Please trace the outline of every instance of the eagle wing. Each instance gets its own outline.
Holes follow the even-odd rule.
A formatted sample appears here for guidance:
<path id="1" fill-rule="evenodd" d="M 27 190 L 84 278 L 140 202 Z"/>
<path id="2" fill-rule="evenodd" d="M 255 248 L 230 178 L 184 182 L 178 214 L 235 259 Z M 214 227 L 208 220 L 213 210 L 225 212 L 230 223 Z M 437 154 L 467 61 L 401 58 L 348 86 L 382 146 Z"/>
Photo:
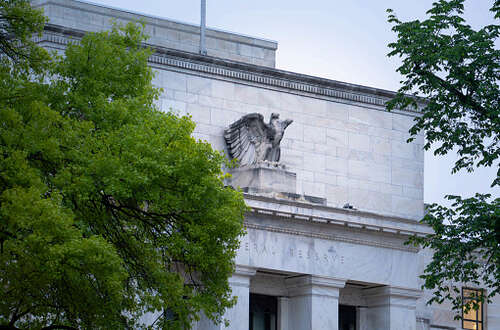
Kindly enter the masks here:
<path id="1" fill-rule="evenodd" d="M 229 128 L 224 131 L 224 136 L 230 157 L 239 159 L 240 165 L 251 165 L 256 163 L 263 157 L 260 153 L 262 143 L 268 142 L 268 129 L 269 129 L 265 123 L 262 115 L 257 113 L 253 113 L 244 116 L 229 126 Z"/>

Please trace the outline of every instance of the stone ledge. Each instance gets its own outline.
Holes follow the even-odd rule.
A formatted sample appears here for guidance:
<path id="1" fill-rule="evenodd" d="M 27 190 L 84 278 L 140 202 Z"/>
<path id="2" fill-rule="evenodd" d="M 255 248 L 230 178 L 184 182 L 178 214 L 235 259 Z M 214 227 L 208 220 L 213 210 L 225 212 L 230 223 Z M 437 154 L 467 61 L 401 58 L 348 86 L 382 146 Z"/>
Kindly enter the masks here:
<path id="1" fill-rule="evenodd" d="M 389 235 L 413 236 L 414 235 L 422 237 L 433 232 L 431 228 L 414 220 L 387 215 L 373 213 L 350 209 L 338 208 L 284 199 L 273 198 L 259 195 L 245 194 L 245 201 L 253 213 L 275 216 L 285 219 L 293 219 L 312 222 L 342 226 L 351 230 L 378 232 Z M 411 250 L 415 248 L 407 247 Z"/>
<path id="2" fill-rule="evenodd" d="M 298 193 L 280 192 L 268 192 L 254 188 L 243 188 L 241 191 L 247 194 L 255 196 L 259 196 L 281 200 L 286 200 L 298 202 L 309 203 L 317 205 L 326 206 L 327 204 L 327 199 L 325 198 L 315 196 L 296 194 Z"/>

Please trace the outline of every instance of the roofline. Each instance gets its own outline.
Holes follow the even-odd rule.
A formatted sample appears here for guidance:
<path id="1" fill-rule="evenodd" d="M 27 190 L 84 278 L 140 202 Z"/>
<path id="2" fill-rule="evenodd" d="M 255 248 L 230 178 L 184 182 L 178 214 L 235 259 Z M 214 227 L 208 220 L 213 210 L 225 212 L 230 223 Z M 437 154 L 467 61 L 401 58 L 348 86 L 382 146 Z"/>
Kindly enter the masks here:
<path id="1" fill-rule="evenodd" d="M 364 103 L 370 105 L 379 110 L 385 109 L 386 102 L 395 97 L 398 92 L 324 78 L 263 66 L 205 55 L 145 43 L 145 47 L 151 47 L 154 52 L 153 56 L 149 59 L 150 63 L 157 65 L 164 65 L 183 70 L 204 72 L 209 74 L 231 79 L 241 80 L 271 86 L 275 88 L 283 88 L 317 97 L 331 97 L 344 99 L 348 102 Z M 45 31 L 50 34 L 41 38 L 50 43 L 65 45 L 73 38 L 81 38 L 87 31 L 51 24 L 45 24 Z M 395 111 L 413 116 L 419 115 L 419 111 L 408 109 Z M 50 37 L 54 35 L 65 36 L 61 38 Z M 181 63 L 192 63 L 187 65 Z"/>
<path id="2" fill-rule="evenodd" d="M 133 15 L 145 18 L 155 19 L 157 20 L 179 24 L 185 25 L 190 27 L 199 28 L 199 25 L 183 21 L 160 16 L 142 13 L 137 11 L 120 8 L 118 7 L 105 5 L 85 0 L 71 0 L 71 2 L 75 2 L 97 7 L 110 9 L 116 11 Z M 207 31 L 210 31 L 228 34 L 232 35 L 251 39 L 255 39 L 261 41 L 275 44 L 277 48 L 278 41 L 261 37 L 257 37 L 249 35 L 226 30 L 217 28 L 207 27 Z M 52 0 L 31 0 L 32 3 L 35 3 L 34 7 L 39 7 L 45 4 L 60 4 L 56 1 Z M 65 5 L 68 7 L 67 0 L 65 0 Z"/>

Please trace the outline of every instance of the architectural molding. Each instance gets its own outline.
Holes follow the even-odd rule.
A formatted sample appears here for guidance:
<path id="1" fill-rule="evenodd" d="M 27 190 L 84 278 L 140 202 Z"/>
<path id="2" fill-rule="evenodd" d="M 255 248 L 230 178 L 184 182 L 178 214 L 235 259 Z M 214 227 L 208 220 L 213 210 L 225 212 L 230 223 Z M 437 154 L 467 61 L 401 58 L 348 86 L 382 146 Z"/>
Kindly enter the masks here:
<path id="1" fill-rule="evenodd" d="M 166 66 L 170 68 L 191 72 L 197 74 L 209 75 L 218 79 L 229 79 L 243 83 L 247 83 L 274 88 L 285 89 L 290 92 L 305 93 L 312 96 L 333 98 L 350 102 L 361 103 L 384 109 L 387 101 L 394 97 L 395 92 L 322 78 L 261 66 L 239 62 L 208 56 L 203 56 L 193 53 L 145 44 L 154 50 L 154 54 L 149 58 L 149 62 L 154 65 Z M 39 37 L 35 37 L 35 41 L 39 43 L 48 43 L 60 46 L 64 46 L 71 42 L 77 41 L 84 35 L 83 31 L 47 24 L 44 33 Z M 418 111 L 404 110 L 400 112 L 412 115 L 418 115 Z"/>
<path id="2" fill-rule="evenodd" d="M 415 220 L 363 211 L 314 204 L 283 199 L 278 199 L 260 195 L 244 194 L 245 200 L 252 213 L 260 215 L 264 214 L 277 217 L 284 219 L 297 219 L 317 223 L 321 223 L 336 226 L 341 226 L 350 230 L 376 232 L 392 235 L 405 236 L 417 236 L 422 237 L 433 232 L 429 226 L 422 224 Z"/>
<path id="3" fill-rule="evenodd" d="M 301 276 L 288 277 L 285 281 L 288 287 L 295 287 L 307 285 L 314 285 L 319 286 L 340 288 L 344 288 L 346 283 L 346 279 L 341 279 L 324 276 L 314 275 L 303 275 Z"/>
<path id="4" fill-rule="evenodd" d="M 250 223 L 246 220 L 244 224 L 246 228 L 251 229 L 280 233 L 299 236 L 303 237 L 307 237 L 323 239 L 342 242 L 353 244 L 359 244 L 376 247 L 379 247 L 416 253 L 420 250 L 416 248 L 371 240 L 367 240 L 351 237 L 341 235 L 331 234 L 322 234 L 286 228 L 277 227 L 265 225 L 261 225 Z"/>

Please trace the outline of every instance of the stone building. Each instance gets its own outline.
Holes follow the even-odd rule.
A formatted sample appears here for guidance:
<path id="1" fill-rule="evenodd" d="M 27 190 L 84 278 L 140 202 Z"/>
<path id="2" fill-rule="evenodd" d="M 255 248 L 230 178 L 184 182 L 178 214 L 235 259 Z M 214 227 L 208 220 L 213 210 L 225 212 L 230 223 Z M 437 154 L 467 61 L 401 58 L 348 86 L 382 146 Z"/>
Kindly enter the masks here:
<path id="1" fill-rule="evenodd" d="M 71 38 L 78 38 L 88 31 L 98 31 L 110 28 L 112 19 L 122 22 L 140 19 L 146 21 L 146 33 L 150 35 L 149 43 L 155 51 L 149 62 L 157 73 L 154 84 L 165 89 L 158 106 L 165 111 L 173 109 L 182 114 L 190 114 L 196 123 L 195 137 L 209 141 L 216 149 L 226 150 L 223 130 L 246 114 L 259 113 L 267 120 L 273 112 L 293 120 L 282 138 L 280 166 L 263 162 L 250 181 L 242 179 L 238 185 L 244 187 L 247 205 L 251 208 L 245 222 L 247 230 L 236 259 L 236 272 L 230 280 L 234 295 L 238 296 L 238 303 L 226 316 L 231 322 L 230 329 L 254 329 L 307 330 L 330 329 L 396 330 L 461 329 L 462 323 L 454 320 L 450 306 L 425 306 L 429 293 L 422 291 L 419 276 L 429 255 L 403 244 L 410 235 L 425 235 L 430 228 L 418 223 L 423 214 L 423 136 L 418 136 L 411 144 L 406 142 L 413 119 L 418 113 L 407 111 L 387 112 L 383 104 L 393 96 L 393 92 L 275 69 L 276 42 L 212 29 L 206 31 L 207 55 L 199 55 L 200 27 L 174 21 L 72 0 L 35 0 L 34 6 L 43 8 L 50 20 L 39 43 L 49 48 L 62 50 Z M 481 329 L 500 329 L 500 300 L 485 306 L 474 325 Z M 224 328 L 203 320 L 194 326 L 199 330 Z"/>

